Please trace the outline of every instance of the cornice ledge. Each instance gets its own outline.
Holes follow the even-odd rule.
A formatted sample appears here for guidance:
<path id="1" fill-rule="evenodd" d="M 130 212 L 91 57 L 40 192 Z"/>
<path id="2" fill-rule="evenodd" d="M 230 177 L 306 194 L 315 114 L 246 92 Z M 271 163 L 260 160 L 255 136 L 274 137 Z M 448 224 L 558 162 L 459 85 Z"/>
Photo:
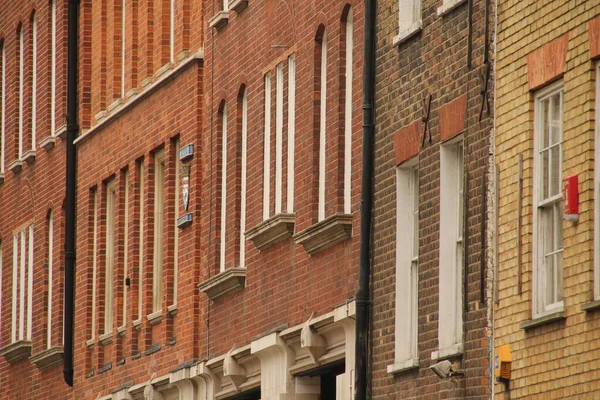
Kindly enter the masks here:
<path id="1" fill-rule="evenodd" d="M 200 291 L 206 293 L 211 300 L 214 300 L 236 290 L 244 288 L 246 277 L 246 268 L 232 268 L 224 271 L 199 284 L 198 287 Z"/>
<path id="2" fill-rule="evenodd" d="M 333 246 L 343 241 L 351 238 L 352 230 L 352 225 L 353 215 L 349 214 L 335 214 L 319 222 L 292 236 L 296 243 L 303 245 L 306 251 L 312 256 Z"/>
<path id="3" fill-rule="evenodd" d="M 32 356 L 28 358 L 36 367 L 42 371 L 47 370 L 61 363 L 63 359 L 63 355 L 64 351 L 63 346 L 54 346 Z"/>
<path id="4" fill-rule="evenodd" d="M 263 251 L 276 244 L 292 236 L 294 232 L 295 220 L 295 213 L 280 213 L 260 223 L 254 227 L 246 231 L 245 235 L 247 239 L 252 241 L 259 250 Z"/>
<path id="5" fill-rule="evenodd" d="M 5 346 L 0 349 L 0 355 L 4 357 L 8 363 L 14 363 L 30 356 L 32 349 L 32 342 L 28 340 L 20 340 Z"/>
<path id="6" fill-rule="evenodd" d="M 224 27 L 228 23 L 229 17 L 230 12 L 226 10 L 222 10 L 218 12 L 209 20 L 209 26 L 212 28 L 216 29 L 217 31 Z"/>

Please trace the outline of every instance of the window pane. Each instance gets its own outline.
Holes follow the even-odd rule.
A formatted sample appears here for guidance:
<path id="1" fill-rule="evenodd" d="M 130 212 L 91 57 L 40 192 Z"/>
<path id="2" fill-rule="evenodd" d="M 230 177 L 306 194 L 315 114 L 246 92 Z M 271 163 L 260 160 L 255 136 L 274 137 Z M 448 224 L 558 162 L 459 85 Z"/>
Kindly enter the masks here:
<path id="1" fill-rule="evenodd" d="M 549 151 L 542 151 L 541 157 L 542 179 L 541 177 L 542 191 L 542 196 L 541 200 L 544 200 L 549 197 L 549 179 L 550 181 L 549 173 L 550 175 L 549 166 Z"/>
<path id="2" fill-rule="evenodd" d="M 540 232 L 543 238 L 543 255 L 545 256 L 554 251 L 554 215 L 553 208 L 552 207 L 548 208 L 542 208 L 542 232 Z"/>
<path id="3" fill-rule="evenodd" d="M 542 149 L 543 149 L 549 146 L 549 128 L 548 124 L 549 116 L 549 101 L 545 99 L 542 103 L 540 121 L 542 121 L 543 126 Z"/>
<path id="4" fill-rule="evenodd" d="M 563 229 L 562 225 L 563 213 L 563 201 L 554 204 L 554 225 L 555 233 L 554 231 L 555 245 L 555 249 L 563 249 Z"/>
<path id="5" fill-rule="evenodd" d="M 563 252 L 561 251 L 555 255 L 556 259 L 556 278 L 557 296 L 556 301 L 561 301 L 564 299 L 563 286 Z"/>
<path id="6" fill-rule="evenodd" d="M 555 279 L 554 274 L 554 255 L 553 254 L 544 257 L 545 265 L 545 278 L 546 298 L 545 305 L 553 304 L 555 301 L 555 287 L 554 283 Z"/>
<path id="7" fill-rule="evenodd" d="M 557 145 L 550 148 L 550 159 L 551 163 L 550 180 L 550 196 L 552 196 L 560 194 L 560 179 L 561 173 L 560 154 L 561 146 Z"/>
<path id="8" fill-rule="evenodd" d="M 551 143 L 554 144 L 561 142 L 561 129 L 562 129 L 560 121 L 561 119 L 561 93 L 556 93 L 558 94 L 553 95 L 550 100 L 552 104 L 551 117 Z"/>
<path id="9" fill-rule="evenodd" d="M 418 169 L 414 168 L 412 176 L 412 180 L 413 208 L 413 258 L 418 257 L 419 251 L 419 188 L 418 173 Z"/>

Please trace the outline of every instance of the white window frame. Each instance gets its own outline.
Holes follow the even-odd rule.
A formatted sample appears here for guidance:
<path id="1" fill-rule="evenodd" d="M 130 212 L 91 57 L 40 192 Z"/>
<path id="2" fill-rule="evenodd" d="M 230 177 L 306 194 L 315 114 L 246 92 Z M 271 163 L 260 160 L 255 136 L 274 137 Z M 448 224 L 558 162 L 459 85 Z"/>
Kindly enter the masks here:
<path id="1" fill-rule="evenodd" d="M 595 67 L 596 78 L 595 85 L 596 94 L 595 101 L 595 139 L 594 188 L 594 262 L 594 300 L 600 300 L 600 213 L 600 96 L 600 62 L 596 62 Z"/>
<path id="2" fill-rule="evenodd" d="M 564 271 L 564 262 L 560 262 L 553 274 L 553 284 L 557 291 L 552 294 L 556 301 L 548 303 L 545 295 L 547 290 L 546 281 L 546 265 L 544 259 L 544 239 L 548 231 L 541 222 L 542 213 L 554 206 L 559 215 L 554 221 L 560 223 L 560 236 L 562 241 L 563 202 L 562 195 L 562 168 L 563 156 L 562 152 L 564 96 L 563 82 L 559 81 L 535 93 L 534 122 L 534 179 L 533 202 L 534 207 L 533 222 L 533 261 L 534 265 L 533 272 L 534 281 L 533 292 L 533 318 L 538 318 L 556 312 L 564 310 L 564 298 L 561 294 L 562 285 L 561 276 Z M 544 128 L 543 121 L 539 120 L 542 112 L 542 102 L 558 94 L 560 98 L 560 108 L 559 133 L 560 137 L 557 143 L 559 159 L 558 178 L 558 193 L 544 199 L 541 189 L 542 177 L 540 176 L 542 159 L 540 155 L 540 151 L 545 151 L 542 146 Z M 564 245 L 555 243 L 554 246 L 561 246 L 553 251 L 553 256 L 562 257 Z M 559 239 L 553 236 L 552 240 Z"/>
<path id="3" fill-rule="evenodd" d="M 144 270 L 144 247 L 145 223 L 144 225 L 145 217 L 145 209 L 146 187 L 145 170 L 144 159 L 139 164 L 139 217 L 139 233 L 138 244 L 139 242 L 138 251 L 138 280 L 137 284 L 138 294 L 138 312 L 136 321 L 140 322 L 143 315 L 143 292 Z"/>
<path id="4" fill-rule="evenodd" d="M 174 145 L 175 156 L 172 158 L 175 165 L 175 194 L 174 198 L 175 202 L 174 207 L 175 213 L 173 227 L 174 233 L 173 270 L 173 305 L 177 305 L 178 297 L 178 284 L 179 262 L 179 229 L 176 222 L 179 214 L 180 202 L 181 172 L 181 164 L 178 158 L 180 147 L 180 140 L 176 138 Z"/>
<path id="5" fill-rule="evenodd" d="M 170 0 L 170 61 L 173 65 L 175 62 L 175 0 Z M 229 0 L 224 0 L 225 3 Z"/>
<path id="6" fill-rule="evenodd" d="M 352 153 L 352 119 L 353 115 L 352 111 L 353 103 L 353 53 L 354 43 L 353 32 L 354 26 L 353 13 L 352 9 L 349 9 L 345 24 L 346 26 L 345 71 L 345 102 L 344 107 L 345 111 L 344 130 L 344 214 L 351 214 L 351 175 Z"/>
<path id="7" fill-rule="evenodd" d="M 271 125 L 271 76 L 270 72 L 267 72 L 264 77 L 264 81 L 265 97 L 264 102 L 265 106 L 264 113 L 264 149 L 263 182 L 263 220 L 267 220 L 270 215 L 270 147 Z"/>
<path id="8" fill-rule="evenodd" d="M 54 136 L 56 131 L 56 0 L 51 0 L 51 67 L 50 98 L 50 114 L 51 135 Z"/>
<path id="9" fill-rule="evenodd" d="M 284 82 L 283 63 L 279 63 L 276 68 L 276 98 L 275 133 L 275 215 L 282 213 L 283 177 L 283 105 L 283 90 Z"/>
<path id="10" fill-rule="evenodd" d="M 129 188 L 129 172 L 127 169 L 123 175 L 124 182 L 123 189 L 124 213 L 124 225 L 123 244 L 124 252 L 123 265 L 123 275 L 125 278 L 129 276 L 128 269 L 129 271 L 129 231 L 130 225 L 129 210 L 130 202 L 129 197 L 130 193 Z M 122 320 L 122 326 L 125 327 L 127 319 L 127 287 L 124 281 L 122 293 L 123 297 Z"/>
<path id="11" fill-rule="evenodd" d="M 19 106 L 18 115 L 18 160 L 22 159 L 23 155 L 24 134 L 23 129 L 24 105 L 24 50 L 24 30 L 22 26 L 19 30 L 19 66 L 18 79 L 19 97 L 18 108 Z"/>
<path id="12" fill-rule="evenodd" d="M 397 44 L 409 38 L 422 29 L 422 0 L 398 0 L 399 10 L 399 22 L 398 35 L 393 38 L 393 43 Z"/>
<path id="13" fill-rule="evenodd" d="M 287 212 L 293 212 L 294 206 L 294 187 L 295 183 L 294 179 L 295 147 L 295 117 L 296 95 L 296 57 L 294 53 L 288 57 L 288 126 L 287 161 Z"/>
<path id="14" fill-rule="evenodd" d="M 32 225 L 28 225 L 13 233 L 13 278 L 12 301 L 12 314 L 11 341 L 14 342 L 25 340 L 30 342 L 32 335 L 32 312 L 33 262 L 34 230 Z"/>
<path id="15" fill-rule="evenodd" d="M 395 351 L 394 364 L 388 366 L 388 373 L 394 373 L 417 367 L 419 363 L 418 356 L 418 271 L 419 233 L 419 178 L 418 159 L 414 159 L 396 168 L 396 275 L 395 298 Z"/>
<path id="16" fill-rule="evenodd" d="M 439 289 L 438 350 L 433 352 L 431 356 L 434 360 L 462 354 L 464 350 L 463 339 L 463 314 L 464 296 L 462 283 L 464 258 L 464 183 L 464 149 L 463 138 L 460 136 L 440 146 L 440 220 Z"/>
<path id="17" fill-rule="evenodd" d="M 0 174 L 4 174 L 5 170 L 5 145 L 6 123 L 6 45 L 3 41 L 1 51 L 2 63 L 0 66 L 2 68 L 2 72 L 0 77 L 1 81 L 0 92 L 0 103 L 1 101 L 0 110 Z"/>
<path id="18" fill-rule="evenodd" d="M 106 184 L 106 220 L 105 243 L 105 263 L 104 286 L 104 323 L 103 328 L 105 334 L 112 332 L 114 314 L 113 309 L 115 260 L 116 230 L 116 213 L 117 197 L 115 180 L 114 179 Z"/>
<path id="19" fill-rule="evenodd" d="M 37 126 L 37 13 L 34 13 L 32 19 L 32 97 L 31 102 L 32 112 L 31 145 L 31 149 L 35 150 L 36 146 Z"/>
<path id="20" fill-rule="evenodd" d="M 220 259 L 219 264 L 221 273 L 226 270 L 226 232 L 227 226 L 226 222 L 227 214 L 227 145 L 228 138 L 227 131 L 227 107 L 225 104 L 221 113 L 222 129 L 222 146 L 221 191 L 221 205 L 220 228 Z"/>
<path id="21" fill-rule="evenodd" d="M 95 188 L 90 199 L 93 203 L 93 222 L 92 245 L 92 278 L 91 321 L 91 335 L 90 342 L 94 340 L 96 336 L 96 319 L 97 297 L 97 283 L 98 261 L 98 247 L 99 225 L 99 205 L 98 190 Z"/>
<path id="22" fill-rule="evenodd" d="M 319 151 L 318 208 L 318 221 L 324 220 L 326 215 L 325 200 L 326 202 L 326 150 L 327 140 L 326 129 L 327 97 L 327 32 L 324 30 L 321 40 L 320 81 L 320 100 L 319 123 Z"/>
<path id="23" fill-rule="evenodd" d="M 162 310 L 163 286 L 163 255 L 164 233 L 164 200 L 165 166 L 164 151 L 160 150 L 155 153 L 154 184 L 154 225 L 153 234 L 154 238 L 153 243 L 153 293 L 152 309 L 154 314 Z"/>
<path id="24" fill-rule="evenodd" d="M 47 347 L 48 349 L 52 347 L 52 335 L 53 303 L 53 278 L 54 280 L 53 271 L 53 258 L 54 254 L 53 250 L 54 240 L 54 213 L 51 209 L 47 219 L 48 229 L 47 233 L 48 237 L 48 257 L 47 261 L 48 275 L 48 295 L 47 318 Z"/>
<path id="25" fill-rule="evenodd" d="M 244 91 L 242 97 L 242 115 L 241 138 L 241 172 L 240 215 L 239 258 L 240 256 L 239 267 L 241 268 L 245 268 L 245 241 L 246 219 L 246 215 L 247 169 L 247 138 L 248 134 L 247 130 L 248 120 L 248 102 L 247 95 L 248 89 L 244 87 Z"/>
<path id="26" fill-rule="evenodd" d="M 121 39 L 121 98 L 125 98 L 126 91 L 125 77 L 126 79 L 126 31 L 127 26 L 126 17 L 126 4 L 127 0 L 122 0 L 121 5 L 122 8 L 121 13 L 121 24 L 122 28 Z M 172 14 L 171 17 L 171 59 L 173 58 L 172 53 L 172 33 L 173 25 Z M 174 0 L 171 0 L 171 15 L 172 13 L 173 4 Z"/>

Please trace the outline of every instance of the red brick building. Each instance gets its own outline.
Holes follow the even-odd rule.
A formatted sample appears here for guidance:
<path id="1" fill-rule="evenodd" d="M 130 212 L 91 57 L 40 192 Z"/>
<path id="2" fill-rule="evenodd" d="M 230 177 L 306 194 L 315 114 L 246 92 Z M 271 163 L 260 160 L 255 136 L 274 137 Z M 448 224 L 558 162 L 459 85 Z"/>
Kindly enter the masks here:
<path id="1" fill-rule="evenodd" d="M 64 256 L 62 250 L 64 243 L 64 208 L 66 80 L 66 0 L 18 2 L 0 1 L 0 272 L 0 379 L 2 390 L 0 397 L 15 399 L 50 398 L 66 398 L 69 391 L 62 380 L 63 328 L 62 317 Z"/>
<path id="2" fill-rule="evenodd" d="M 491 389 L 491 309 L 491 267 L 487 251 L 491 227 L 487 205 L 493 202 L 491 170 L 493 86 L 492 78 L 495 1 L 431 0 L 381 0 L 377 23 L 377 92 L 375 158 L 374 256 L 372 280 L 373 296 L 373 357 L 371 382 L 373 399 L 408 398 L 430 399 L 449 398 L 489 398 Z"/>
<path id="3" fill-rule="evenodd" d="M 204 4 L 190 1 L 80 2 L 80 135 L 76 142 L 78 151 L 77 259 L 75 325 L 74 398 L 135 399 L 154 394 L 157 398 L 248 399 L 278 399 L 299 393 L 307 399 L 326 398 L 349 399 L 352 393 L 354 360 L 354 303 L 351 297 L 356 293 L 360 196 L 360 166 L 362 7 L 359 1 L 301 2 L 215 1 Z"/>

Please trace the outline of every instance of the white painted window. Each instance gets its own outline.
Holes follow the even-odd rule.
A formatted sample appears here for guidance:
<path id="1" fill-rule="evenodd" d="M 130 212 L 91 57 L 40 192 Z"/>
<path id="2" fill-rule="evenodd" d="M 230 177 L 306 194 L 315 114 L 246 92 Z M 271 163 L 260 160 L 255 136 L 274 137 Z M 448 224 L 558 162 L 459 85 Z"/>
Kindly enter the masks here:
<path id="1" fill-rule="evenodd" d="M 21 159 L 23 155 L 23 148 L 24 134 L 23 129 L 24 107 L 24 41 L 24 37 L 23 30 L 22 26 L 19 30 L 19 61 L 18 84 L 19 92 L 18 115 L 18 158 Z"/>
<path id="2" fill-rule="evenodd" d="M 50 96 L 50 122 L 51 134 L 54 135 L 56 128 L 56 0 L 51 0 L 50 6 L 51 8 L 51 55 L 51 67 Z"/>
<path id="3" fill-rule="evenodd" d="M 126 34 L 127 30 L 126 19 L 126 6 L 127 0 L 122 0 L 121 7 L 121 61 L 121 97 L 124 98 L 125 96 L 125 91 L 126 69 Z M 171 0 L 172 4 L 174 0 Z M 172 22 L 171 25 L 172 28 Z"/>
<path id="4" fill-rule="evenodd" d="M 271 124 L 271 76 L 268 72 L 265 76 L 264 88 L 265 92 L 264 128 L 264 144 L 263 189 L 263 219 L 265 220 L 269 218 L 270 214 L 270 148 Z"/>
<path id="5" fill-rule="evenodd" d="M 91 285 L 92 289 L 91 319 L 91 340 L 95 339 L 96 331 L 97 286 L 98 265 L 98 261 L 97 257 L 98 253 L 99 220 L 99 210 L 98 191 L 96 188 L 91 195 L 93 214 L 92 252 L 92 281 Z"/>
<path id="6" fill-rule="evenodd" d="M 464 301 L 462 287 L 464 243 L 463 237 L 464 233 L 464 161 L 463 145 L 461 140 L 440 146 L 440 233 L 439 276 L 439 328 L 438 333 L 439 351 L 433 353 L 431 358 L 439 358 L 462 353 L 463 346 L 462 310 Z"/>
<path id="7" fill-rule="evenodd" d="M 52 347 L 52 334 L 53 312 L 53 285 L 54 281 L 53 260 L 54 251 L 53 253 L 54 241 L 54 215 L 53 211 L 50 211 L 47 219 L 47 225 L 48 257 L 47 261 L 48 275 L 48 296 L 47 303 L 48 301 L 47 312 L 47 348 Z"/>
<path id="8" fill-rule="evenodd" d="M 222 152 L 221 189 L 221 211 L 220 240 L 220 270 L 225 271 L 226 253 L 226 239 L 227 197 L 227 109 L 224 105 L 221 116 L 222 120 Z"/>
<path id="9" fill-rule="evenodd" d="M 170 0 L 170 62 L 173 63 L 175 62 L 175 6 L 175 0 Z M 224 1 L 227 2 L 227 0 Z"/>
<path id="10" fill-rule="evenodd" d="M 229 0 L 222 0 L 222 8 L 225 12 L 226 11 L 229 9 Z"/>
<path id="11" fill-rule="evenodd" d="M 408 166 L 396 167 L 396 303 L 395 326 L 395 360 L 394 365 L 387 368 L 390 373 L 418 366 L 418 268 L 419 242 L 419 184 L 418 161 L 411 161 Z"/>
<path id="12" fill-rule="evenodd" d="M 12 321 L 11 338 L 12 342 L 23 340 L 31 340 L 32 326 L 32 307 L 33 265 L 33 252 L 34 234 L 33 225 L 29 225 L 14 233 L 13 238 L 13 279 L 12 302 Z"/>
<path id="13" fill-rule="evenodd" d="M 421 28 L 421 21 L 422 17 L 421 14 L 422 0 L 399 0 L 399 35 L 405 35 L 412 31 L 416 30 Z"/>
<path id="14" fill-rule="evenodd" d="M 246 202 L 247 182 L 246 184 L 247 176 L 247 136 L 248 108 L 247 89 L 244 89 L 242 97 L 242 115 L 241 138 L 241 172 L 240 205 L 240 234 L 239 238 L 240 244 L 240 260 L 239 264 L 240 268 L 245 268 L 245 241 L 246 219 Z"/>
<path id="15" fill-rule="evenodd" d="M 275 214 L 281 213 L 282 209 L 283 172 L 283 90 L 284 82 L 283 65 L 281 62 L 276 68 L 276 99 L 275 134 Z"/>
<path id="16" fill-rule="evenodd" d="M 145 218 L 145 192 L 146 188 L 145 179 L 145 172 L 144 161 L 142 160 L 139 164 L 139 233 L 138 244 L 139 242 L 138 251 L 138 276 L 137 286 L 138 292 L 138 309 L 137 318 L 141 319 L 143 312 L 143 302 L 144 256 L 144 232 L 145 226 L 144 222 Z"/>
<path id="17" fill-rule="evenodd" d="M 153 245 L 153 312 L 160 311 L 162 306 L 163 282 L 163 259 L 164 225 L 164 176 L 165 172 L 164 153 L 162 150 L 155 154 L 154 211 L 154 229 L 153 233 L 154 237 Z"/>
<path id="18" fill-rule="evenodd" d="M 5 145 L 6 123 L 5 116 L 6 118 L 6 51 L 4 43 L 2 43 L 1 50 L 1 61 L 0 66 L 1 70 L 0 81 L 0 128 L 0 174 L 3 174 L 5 171 Z"/>
<path id="19" fill-rule="evenodd" d="M 594 292 L 595 301 L 600 299 L 600 96 L 600 63 L 597 63 L 595 67 L 596 73 L 596 94 L 595 127 L 595 171 L 594 175 L 595 179 L 594 190 L 594 225 L 595 231 L 594 235 L 595 239 L 594 250 L 594 275 L 595 279 Z"/>
<path id="20" fill-rule="evenodd" d="M 115 236 L 116 204 L 116 188 L 115 181 L 113 180 L 106 185 L 106 217 L 105 264 L 104 287 L 104 333 L 112 332 L 113 320 L 113 300 L 114 292 L 113 288 L 115 260 L 115 247 L 116 243 Z"/>
<path id="21" fill-rule="evenodd" d="M 534 277 L 535 283 L 534 306 L 534 317 L 555 311 L 563 309 L 563 236 L 562 229 L 563 209 L 562 186 L 562 145 L 563 123 L 563 90 L 562 81 L 539 91 L 535 96 L 534 127 L 534 147 L 535 151 L 534 170 L 534 218 L 533 222 L 534 242 Z"/>
<path id="22" fill-rule="evenodd" d="M 353 78 L 353 29 L 354 29 L 352 8 L 350 9 L 347 16 L 346 23 L 345 73 L 345 102 L 344 107 L 345 111 L 344 130 L 344 214 L 351 214 L 351 171 L 352 149 L 352 112 L 353 100 L 352 102 L 353 90 L 352 84 Z"/>
<path id="23" fill-rule="evenodd" d="M 129 230 L 130 226 L 129 207 L 130 204 L 129 199 L 129 171 L 125 171 L 123 175 L 124 183 L 123 187 L 124 215 L 124 223 L 123 246 L 124 251 L 123 264 L 123 277 L 129 277 L 129 236 L 130 232 Z M 126 326 L 127 312 L 127 287 L 124 281 L 122 286 L 123 290 L 122 294 L 123 298 L 122 319 L 122 326 Z"/>
<path id="24" fill-rule="evenodd" d="M 31 149 L 35 150 L 36 145 L 37 115 L 37 16 L 38 15 L 34 14 L 32 20 L 32 87 L 32 91 L 31 108 L 32 116 L 31 145 Z"/>
<path id="25" fill-rule="evenodd" d="M 295 55 L 293 54 L 288 57 L 288 135 L 287 158 L 287 212 L 293 212 L 294 206 L 294 167 L 295 139 L 295 126 L 296 80 L 296 64 Z"/>
<path id="26" fill-rule="evenodd" d="M 326 174 L 326 146 L 327 142 L 326 131 L 326 113 L 327 109 L 326 105 L 327 97 L 327 39 L 326 32 L 323 32 L 321 43 L 320 76 L 320 99 L 319 122 L 319 157 L 318 204 L 318 221 L 325 220 Z"/>
<path id="27" fill-rule="evenodd" d="M 173 226 L 174 242 L 173 265 L 173 304 L 177 304 L 178 288 L 179 246 L 179 230 L 176 221 L 179 214 L 180 204 L 180 199 L 179 197 L 181 192 L 180 185 L 181 164 L 178 159 L 180 147 L 180 142 L 178 138 L 174 144 L 175 157 L 173 159 L 175 166 L 175 202 L 174 206 L 175 214 Z"/>

